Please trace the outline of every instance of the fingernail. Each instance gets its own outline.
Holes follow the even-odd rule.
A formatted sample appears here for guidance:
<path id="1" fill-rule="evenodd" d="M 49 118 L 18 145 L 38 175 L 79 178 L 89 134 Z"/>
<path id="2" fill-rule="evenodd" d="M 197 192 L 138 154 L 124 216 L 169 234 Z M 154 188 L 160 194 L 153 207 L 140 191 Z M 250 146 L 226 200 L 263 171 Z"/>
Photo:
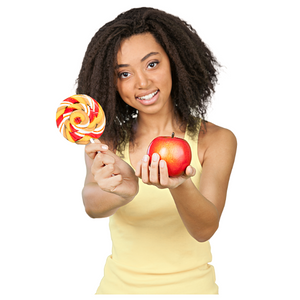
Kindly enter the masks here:
<path id="1" fill-rule="evenodd" d="M 143 161 L 146 162 L 148 161 L 148 156 L 146 155 L 143 156 Z"/>
<path id="2" fill-rule="evenodd" d="M 165 167 L 165 161 L 161 160 L 160 163 L 160 167 L 163 168 Z"/>
<path id="3" fill-rule="evenodd" d="M 108 146 L 106 145 L 101 145 L 101 149 L 104 150 L 108 150 Z"/>
<path id="4" fill-rule="evenodd" d="M 157 162 L 159 158 L 159 155 L 156 153 L 155 152 L 152 156 L 152 160 L 153 162 Z"/>

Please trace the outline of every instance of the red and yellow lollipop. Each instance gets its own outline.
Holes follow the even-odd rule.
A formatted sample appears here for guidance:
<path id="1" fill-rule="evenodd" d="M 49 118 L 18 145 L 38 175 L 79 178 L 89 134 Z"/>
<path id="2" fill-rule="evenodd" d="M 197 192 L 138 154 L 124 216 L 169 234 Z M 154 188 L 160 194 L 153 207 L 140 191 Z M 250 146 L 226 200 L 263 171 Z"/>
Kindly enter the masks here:
<path id="1" fill-rule="evenodd" d="M 101 106 L 94 99 L 89 96 L 82 94 L 78 95 L 74 95 L 62 101 L 60 105 L 57 110 L 56 116 L 56 120 L 57 126 L 59 130 L 68 141 L 78 144 L 87 144 L 95 138 L 99 138 L 103 134 L 105 127 L 106 121 L 104 112 Z"/>

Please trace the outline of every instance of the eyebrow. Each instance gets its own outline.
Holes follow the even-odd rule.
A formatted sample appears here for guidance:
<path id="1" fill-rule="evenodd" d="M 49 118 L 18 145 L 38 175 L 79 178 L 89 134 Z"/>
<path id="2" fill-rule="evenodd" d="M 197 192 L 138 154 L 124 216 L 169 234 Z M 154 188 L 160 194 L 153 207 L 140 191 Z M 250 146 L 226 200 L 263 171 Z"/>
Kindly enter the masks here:
<path id="1" fill-rule="evenodd" d="M 156 55 L 160 53 L 157 52 L 150 52 L 150 53 L 146 55 L 146 56 L 141 59 L 141 63 L 142 62 L 145 60 L 149 57 L 153 55 Z"/>
<path id="2" fill-rule="evenodd" d="M 151 52 L 149 53 L 142 58 L 141 61 L 142 62 L 144 61 L 151 56 L 159 54 L 159 52 Z M 124 67 L 128 67 L 131 65 L 127 64 L 119 64 L 121 65 L 116 65 L 115 69 L 118 69 Z"/>

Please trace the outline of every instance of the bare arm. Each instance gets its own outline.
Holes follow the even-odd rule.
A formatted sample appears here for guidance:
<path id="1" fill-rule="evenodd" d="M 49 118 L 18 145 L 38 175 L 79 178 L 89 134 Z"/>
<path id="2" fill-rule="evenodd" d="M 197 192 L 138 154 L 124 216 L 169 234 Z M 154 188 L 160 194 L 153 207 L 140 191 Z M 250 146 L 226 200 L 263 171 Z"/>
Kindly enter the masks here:
<path id="1" fill-rule="evenodd" d="M 199 242 L 203 242 L 211 238 L 218 228 L 220 219 L 225 203 L 228 184 L 235 157 L 237 144 L 235 136 L 228 130 L 212 125 L 207 125 L 211 128 L 207 133 L 201 136 L 199 140 L 201 140 L 199 160 L 203 157 L 202 162 L 202 171 L 199 191 L 190 178 L 195 174 L 195 170 L 190 165 L 186 170 L 185 175 L 175 178 L 169 178 L 165 161 L 152 162 L 148 173 L 149 160 L 140 161 L 136 169 L 136 173 L 145 183 L 155 185 L 160 188 L 169 188 L 174 200 L 182 220 L 189 233 Z"/>
<path id="2" fill-rule="evenodd" d="M 199 190 L 194 185 L 191 180 L 187 180 L 181 185 L 174 189 L 169 189 L 172 195 L 176 204 L 179 213 L 187 229 L 194 238 L 201 242 L 205 241 L 211 238 L 218 228 L 221 215 L 225 204 L 227 191 L 229 180 L 235 157 L 237 144 L 235 136 L 229 131 L 225 129 L 219 129 L 210 140 L 206 149 L 203 160 L 203 167 Z"/>
<path id="3" fill-rule="evenodd" d="M 107 217 L 115 213 L 118 208 L 130 202 L 134 198 L 138 191 L 138 178 L 134 175 L 134 171 L 130 166 L 111 151 L 106 149 L 98 140 L 93 144 L 86 145 L 85 158 L 87 172 L 84 187 L 82 193 L 83 200 L 87 214 L 93 218 L 98 218 Z M 102 151 L 99 153 L 96 151 Z"/>

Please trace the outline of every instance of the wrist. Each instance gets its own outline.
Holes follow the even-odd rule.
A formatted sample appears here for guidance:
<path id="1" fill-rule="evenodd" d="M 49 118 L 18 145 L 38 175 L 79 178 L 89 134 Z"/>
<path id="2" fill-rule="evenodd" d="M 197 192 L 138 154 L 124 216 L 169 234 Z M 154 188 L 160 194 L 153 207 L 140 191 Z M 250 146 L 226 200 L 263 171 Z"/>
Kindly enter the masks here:
<path id="1" fill-rule="evenodd" d="M 179 191 L 189 189 L 193 187 L 194 185 L 191 179 L 192 178 L 188 178 L 177 185 L 173 187 L 168 188 L 171 190 L 177 190 Z"/>

